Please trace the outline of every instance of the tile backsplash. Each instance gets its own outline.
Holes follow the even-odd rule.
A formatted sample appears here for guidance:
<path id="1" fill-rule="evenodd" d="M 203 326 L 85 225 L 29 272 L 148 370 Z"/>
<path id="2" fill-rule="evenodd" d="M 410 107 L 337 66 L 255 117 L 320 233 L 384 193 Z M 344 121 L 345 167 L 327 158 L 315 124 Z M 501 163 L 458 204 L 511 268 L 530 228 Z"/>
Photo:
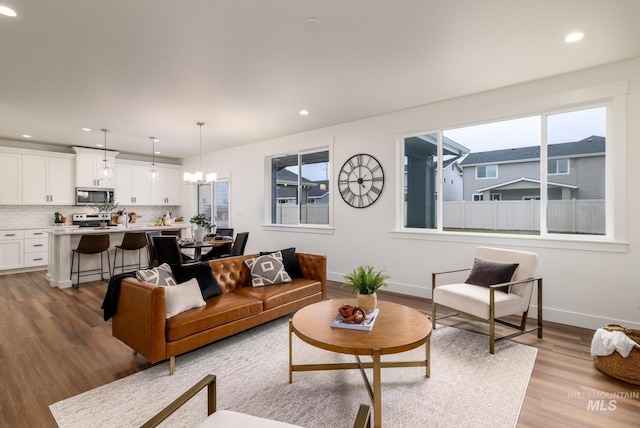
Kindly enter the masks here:
<path id="1" fill-rule="evenodd" d="M 71 215 L 74 213 L 93 213 L 97 211 L 91 207 L 83 206 L 57 206 L 51 205 L 43 206 L 39 205 L 35 206 L 19 205 L 0 205 L 0 229 L 34 227 L 45 227 L 54 226 L 54 213 L 58 211 L 67 218 L 67 225 L 71 224 Z M 171 212 L 172 217 L 180 216 L 179 206 L 167 206 L 163 207 L 153 206 L 136 206 L 134 207 L 126 207 L 129 213 L 134 212 L 138 215 L 136 222 L 147 224 L 155 222 L 158 218 L 164 216 L 167 210 Z"/>

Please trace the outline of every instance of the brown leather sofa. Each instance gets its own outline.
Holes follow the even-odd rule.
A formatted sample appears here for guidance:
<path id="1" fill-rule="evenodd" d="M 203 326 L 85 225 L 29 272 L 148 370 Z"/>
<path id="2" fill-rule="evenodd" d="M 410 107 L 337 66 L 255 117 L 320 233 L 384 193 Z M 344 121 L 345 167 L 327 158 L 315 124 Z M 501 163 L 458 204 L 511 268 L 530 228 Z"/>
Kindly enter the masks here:
<path id="1" fill-rule="evenodd" d="M 112 320 L 112 334 L 153 363 L 170 359 L 170 375 L 174 372 L 176 356 L 245 330 L 291 313 L 303 307 L 326 299 L 326 256 L 306 253 L 295 253 L 303 278 L 294 278 L 291 283 L 286 283 L 254 288 L 251 284 L 251 273 L 244 261 L 259 254 L 211 260 L 209 263 L 222 291 L 221 295 L 207 299 L 205 306 L 188 310 L 166 320 L 164 288 L 131 278 L 125 278 L 121 283 L 117 308 Z"/>

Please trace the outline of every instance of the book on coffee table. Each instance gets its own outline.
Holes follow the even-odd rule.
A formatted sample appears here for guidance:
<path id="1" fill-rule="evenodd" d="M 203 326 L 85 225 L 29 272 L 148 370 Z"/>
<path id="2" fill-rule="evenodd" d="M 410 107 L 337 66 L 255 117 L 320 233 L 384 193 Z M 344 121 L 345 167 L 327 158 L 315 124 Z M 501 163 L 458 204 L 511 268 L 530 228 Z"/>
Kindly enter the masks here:
<path id="1" fill-rule="evenodd" d="M 366 319 L 362 323 L 348 322 L 346 323 L 342 321 L 342 317 L 339 313 L 331 323 L 331 327 L 357 330 L 366 331 L 371 331 L 375 322 L 378 312 L 378 307 L 374 311 L 366 315 Z"/>

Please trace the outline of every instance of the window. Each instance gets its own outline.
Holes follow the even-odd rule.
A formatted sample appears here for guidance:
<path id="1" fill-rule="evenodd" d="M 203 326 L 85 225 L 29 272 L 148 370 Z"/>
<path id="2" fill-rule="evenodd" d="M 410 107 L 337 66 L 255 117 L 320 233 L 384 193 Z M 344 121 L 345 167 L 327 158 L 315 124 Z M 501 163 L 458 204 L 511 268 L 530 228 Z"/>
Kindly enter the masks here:
<path id="1" fill-rule="evenodd" d="M 213 209 L 212 194 L 212 187 L 210 183 L 205 185 L 198 185 L 198 205 L 197 209 L 199 214 L 203 214 L 207 219 L 211 220 L 212 216 Z"/>
<path id="2" fill-rule="evenodd" d="M 569 174 L 569 159 L 557 159 L 555 160 L 548 160 L 548 175 L 561 174 Z"/>
<path id="3" fill-rule="evenodd" d="M 404 138 L 405 227 L 447 231 L 484 232 L 536 235 L 552 233 L 582 235 L 604 235 L 606 227 L 606 173 L 607 105 L 557 113 L 547 113 L 515 119 L 446 130 Z M 460 180 L 444 185 L 445 170 L 440 176 L 437 168 L 457 164 L 461 169 Z M 439 200 L 434 196 L 440 192 L 444 196 Z M 438 153 L 442 153 L 442 159 L 438 159 Z M 487 205 L 487 200 L 496 202 Z"/>
<path id="4" fill-rule="evenodd" d="M 271 224 L 317 224 L 328 225 L 330 209 L 330 189 L 329 150 L 315 152 L 301 153 L 271 158 Z"/>
<path id="5" fill-rule="evenodd" d="M 214 183 L 214 204 L 213 208 L 214 216 L 213 220 L 217 227 L 227 228 L 231 228 L 230 219 L 230 183 L 228 179 L 219 180 Z"/>
<path id="6" fill-rule="evenodd" d="M 218 227 L 222 227 L 226 228 L 230 227 L 229 214 L 229 179 L 219 179 L 212 184 L 198 185 L 198 212 L 203 214 Z"/>
<path id="7" fill-rule="evenodd" d="M 476 169 L 476 178 L 478 179 L 497 178 L 498 172 L 498 166 L 496 165 L 489 165 L 487 166 L 477 166 Z"/>

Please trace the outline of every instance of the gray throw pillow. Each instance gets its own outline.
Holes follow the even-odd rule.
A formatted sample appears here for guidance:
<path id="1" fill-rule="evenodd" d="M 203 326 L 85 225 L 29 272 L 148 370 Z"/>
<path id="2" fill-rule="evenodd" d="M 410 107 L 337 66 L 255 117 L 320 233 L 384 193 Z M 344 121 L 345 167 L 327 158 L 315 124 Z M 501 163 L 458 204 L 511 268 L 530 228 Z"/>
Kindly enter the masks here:
<path id="1" fill-rule="evenodd" d="M 295 246 L 290 248 L 283 249 L 279 251 L 282 255 L 282 261 L 285 269 L 291 278 L 302 278 L 304 277 L 299 266 L 295 252 Z M 260 252 L 260 256 L 264 255 L 268 255 L 277 252 L 275 251 L 264 251 Z"/>
<path id="2" fill-rule="evenodd" d="M 177 283 L 168 264 L 164 263 L 159 266 L 151 269 L 143 270 L 137 270 L 136 275 L 137 279 L 151 283 L 156 285 L 167 286 L 173 286 L 177 285 Z"/>
<path id="3" fill-rule="evenodd" d="M 259 287 L 287 282 L 291 282 L 291 278 L 286 271 L 282 262 L 282 256 L 280 252 L 277 252 L 244 261 L 251 271 L 253 287 Z"/>

